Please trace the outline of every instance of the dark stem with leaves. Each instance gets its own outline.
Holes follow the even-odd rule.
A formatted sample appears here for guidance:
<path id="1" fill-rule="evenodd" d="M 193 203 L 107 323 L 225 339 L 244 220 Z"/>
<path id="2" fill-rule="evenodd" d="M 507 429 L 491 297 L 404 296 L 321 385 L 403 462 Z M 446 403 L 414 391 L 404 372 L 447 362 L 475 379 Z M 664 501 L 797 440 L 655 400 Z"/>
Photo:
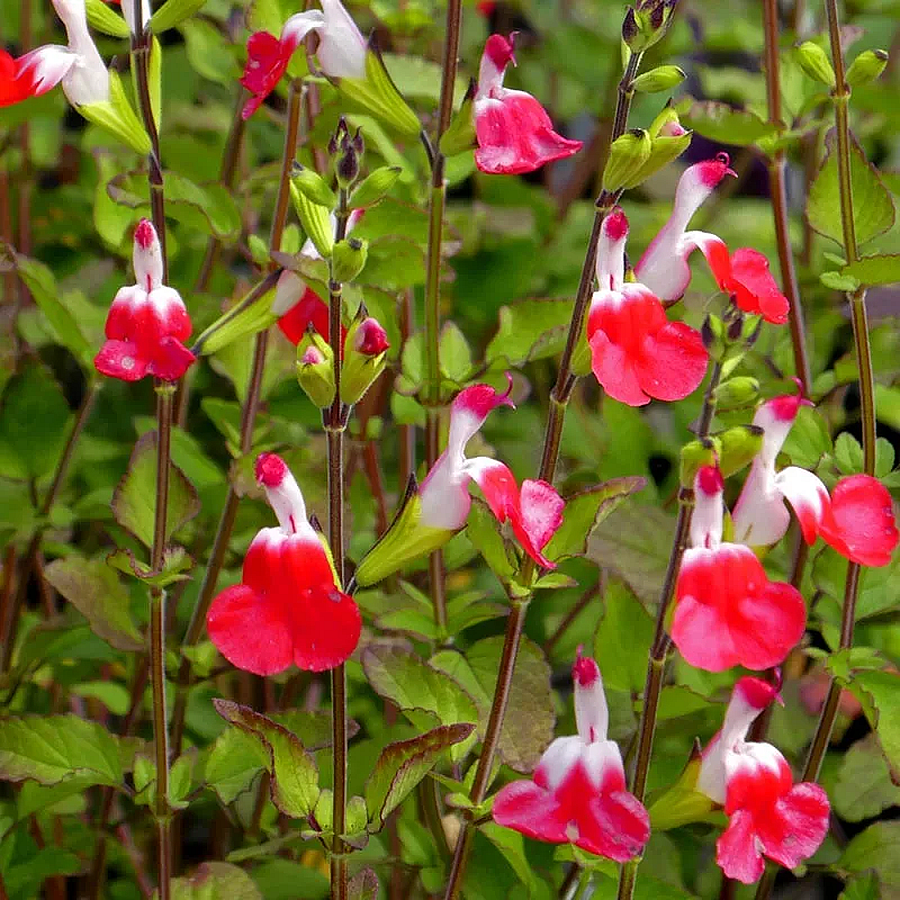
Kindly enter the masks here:
<path id="1" fill-rule="evenodd" d="M 849 105 L 850 89 L 846 82 L 837 0 L 825 0 L 832 62 L 836 78 L 836 86 L 833 93 L 837 143 L 838 178 L 844 251 L 848 264 L 857 261 L 859 257 L 855 226 L 851 173 L 851 149 L 849 123 Z M 862 439 L 865 473 L 875 475 L 876 425 L 874 381 L 866 308 L 866 288 L 862 286 L 848 294 L 857 360 L 862 418 Z M 842 688 L 837 678 L 832 677 L 802 775 L 802 781 L 817 781 L 831 737 L 837 713 Z M 839 650 L 846 650 L 852 647 L 861 568 L 857 563 L 848 562 L 842 609 Z M 756 900 L 768 900 L 778 871 L 770 867 L 764 874 L 757 889 Z"/>

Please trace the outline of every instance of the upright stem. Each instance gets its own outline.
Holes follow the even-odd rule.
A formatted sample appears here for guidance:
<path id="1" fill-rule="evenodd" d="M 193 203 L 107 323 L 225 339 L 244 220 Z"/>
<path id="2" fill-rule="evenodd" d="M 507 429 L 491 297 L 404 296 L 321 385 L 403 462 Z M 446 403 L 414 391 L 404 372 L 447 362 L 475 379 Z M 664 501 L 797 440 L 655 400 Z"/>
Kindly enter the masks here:
<path id="1" fill-rule="evenodd" d="M 801 303 L 788 227 L 788 215 L 785 176 L 785 150 L 779 147 L 774 153 L 769 162 L 770 189 L 783 290 L 788 299 L 790 309 L 789 322 L 796 375 L 801 381 L 804 396 L 810 392 L 811 380 L 806 344 L 803 309 Z M 764 0 L 763 6 L 765 39 L 765 64 L 769 122 L 781 129 L 785 126 L 782 117 L 779 54 L 779 36 L 777 0 Z"/>
<path id="2" fill-rule="evenodd" d="M 445 159 L 440 149 L 440 141 L 452 118 L 454 88 L 457 74 L 462 2 L 458 0 L 448 0 L 441 87 L 436 137 L 433 145 L 423 136 L 431 163 L 431 185 L 429 203 L 429 225 L 426 264 L 425 307 L 426 382 L 425 401 L 427 412 L 425 443 L 426 447 L 426 461 L 429 467 L 435 463 L 439 455 L 441 384 L 439 341 L 441 324 L 440 303 L 441 246 L 446 194 L 444 171 Z M 429 576 L 435 621 L 440 632 L 445 631 L 447 621 L 443 553 L 437 550 L 429 559 Z"/>
<path id="3" fill-rule="evenodd" d="M 340 586 L 345 585 L 343 512 L 344 498 L 343 437 L 346 426 L 347 412 L 341 398 L 342 335 L 341 330 L 342 296 L 342 284 L 332 278 L 329 282 L 329 339 L 333 357 L 335 394 L 331 407 L 322 413 L 327 437 L 329 518 L 329 542 Z M 333 669 L 331 675 L 332 700 L 333 804 L 332 820 L 333 826 L 332 854 L 330 863 L 331 877 L 331 895 L 334 900 L 348 900 L 348 869 L 344 845 L 340 837 L 346 830 L 347 773 L 348 736 L 347 731 L 347 702 L 345 665 L 341 664 Z M 340 188 L 336 222 L 335 244 L 346 237 L 348 214 L 348 191 L 344 188 Z"/>

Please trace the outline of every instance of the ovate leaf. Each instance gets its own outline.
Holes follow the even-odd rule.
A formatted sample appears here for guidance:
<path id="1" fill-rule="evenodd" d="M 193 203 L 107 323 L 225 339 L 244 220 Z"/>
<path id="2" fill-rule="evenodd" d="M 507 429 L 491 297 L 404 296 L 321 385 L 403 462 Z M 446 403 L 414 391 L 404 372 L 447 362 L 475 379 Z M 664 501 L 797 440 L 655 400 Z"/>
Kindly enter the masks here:
<path id="1" fill-rule="evenodd" d="M 838 869 L 851 874 L 874 870 L 881 885 L 894 889 L 900 888 L 900 821 L 877 822 L 854 837 L 844 851 L 837 864 Z"/>
<path id="2" fill-rule="evenodd" d="M 646 658 L 654 633 L 654 622 L 628 587 L 618 581 L 610 581 L 603 595 L 604 612 L 594 640 L 594 656 L 601 662 L 604 684 L 609 688 L 637 694 L 643 689 L 647 665 Z"/>
<path id="3" fill-rule="evenodd" d="M 505 358 L 510 365 L 517 366 L 531 360 L 553 356 L 561 351 L 565 343 L 572 312 L 572 301 L 568 299 L 552 300 L 529 299 L 500 309 L 498 331 L 487 347 L 485 358 L 488 363 Z"/>
<path id="4" fill-rule="evenodd" d="M 188 878 L 176 878 L 171 881 L 171 890 L 172 900 L 263 900 L 262 896 L 251 878 L 244 870 L 233 864 L 222 862 L 207 862 L 200 865 L 194 874 Z"/>
<path id="5" fill-rule="evenodd" d="M 900 772 L 900 672 L 870 669 L 855 672 L 849 685 L 851 690 L 861 702 L 865 713 L 877 736 L 882 749 L 890 765 L 896 772 Z"/>
<path id="6" fill-rule="evenodd" d="M 856 822 L 877 816 L 886 809 L 900 803 L 900 788 L 892 783 L 889 770 L 878 745 L 871 734 L 851 746 L 842 759 L 837 780 L 830 797 L 836 811 L 845 821 Z"/>
<path id="7" fill-rule="evenodd" d="M 223 804 L 229 804 L 250 787 L 253 781 L 260 771 L 268 766 L 270 761 L 269 756 L 261 740 L 237 728 L 227 728 L 217 739 L 211 750 L 206 764 L 204 780 L 216 793 Z"/>
<path id="8" fill-rule="evenodd" d="M 777 130 L 775 126 L 764 121 L 749 111 L 734 108 L 723 102 L 713 101 L 699 102 L 695 101 L 681 117 L 682 125 L 711 140 L 732 145 L 744 146 L 752 144 L 765 137 L 775 134 Z"/>
<path id="9" fill-rule="evenodd" d="M 900 254 L 883 254 L 864 257 L 843 267 L 840 274 L 854 278 L 862 284 L 870 286 L 874 285 L 891 284 L 900 282 Z"/>

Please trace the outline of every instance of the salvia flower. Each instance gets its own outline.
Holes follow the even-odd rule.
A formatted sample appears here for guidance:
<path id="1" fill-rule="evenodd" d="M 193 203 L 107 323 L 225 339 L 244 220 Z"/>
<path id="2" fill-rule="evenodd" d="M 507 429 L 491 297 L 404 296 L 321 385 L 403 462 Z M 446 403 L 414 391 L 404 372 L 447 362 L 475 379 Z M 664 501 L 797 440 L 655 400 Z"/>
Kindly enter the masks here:
<path id="1" fill-rule="evenodd" d="M 690 533 L 691 548 L 686 549 L 676 585 L 675 607 L 670 630 L 673 641 L 689 665 L 717 673 L 738 664 L 757 671 L 780 664 L 804 634 L 806 610 L 802 595 L 790 584 L 770 581 L 760 561 L 750 548 L 741 544 L 722 542 L 723 514 L 723 479 L 717 467 L 703 466 L 695 477 L 695 504 Z"/>
<path id="2" fill-rule="evenodd" d="M 489 37 L 481 60 L 479 78 L 474 101 L 474 112 L 477 147 L 475 154 L 476 165 L 480 171 L 491 174 L 520 174 L 533 171 L 552 161 L 570 156 L 582 149 L 582 142 L 567 139 L 556 133 L 548 114 L 537 100 L 526 92 L 508 89 L 503 86 L 504 73 L 510 62 L 514 63 L 512 35 L 509 40 L 498 33 Z"/>
<path id="3" fill-rule="evenodd" d="M 819 785 L 805 782 L 794 784 L 790 767 L 782 754 L 771 744 L 746 741 L 747 733 L 754 720 L 777 696 L 777 687 L 757 678 L 743 677 L 736 684 L 726 712 L 723 727 L 704 750 L 696 788 L 722 807 L 730 822 L 716 844 L 716 861 L 727 877 L 749 884 L 759 879 L 764 870 L 766 857 L 788 868 L 794 868 L 818 850 L 828 830 L 830 806 L 826 793 Z"/>
<path id="4" fill-rule="evenodd" d="M 320 0 L 322 10 L 309 10 L 292 15 L 283 26 L 280 39 L 265 31 L 255 32 L 248 40 L 248 60 L 240 83 L 254 95 L 245 105 L 242 114 L 245 119 L 249 118 L 275 88 L 285 72 L 294 53 L 309 34 L 315 32 L 319 38 L 316 56 L 322 72 L 328 77 L 363 79 L 366 72 L 366 42 L 352 18 L 339 0 Z"/>
<path id="5" fill-rule="evenodd" d="M 703 379 L 707 367 L 708 357 L 699 332 L 683 323 L 669 321 L 659 298 L 644 284 L 625 281 L 624 264 L 625 243 L 628 235 L 628 222 L 624 213 L 617 208 L 604 218 L 597 254 L 596 270 L 599 287 L 592 297 L 587 320 L 587 338 L 591 349 L 592 369 L 598 381 L 610 396 L 631 406 L 647 404 L 651 398 L 670 401 L 683 399 L 695 390 Z"/>
<path id="6" fill-rule="evenodd" d="M 571 843 L 588 852 L 622 863 L 640 854 L 650 835 L 649 817 L 645 807 L 627 790 L 621 753 L 615 742 L 608 740 L 608 710 L 599 669 L 594 659 L 579 656 L 573 668 L 575 713 L 578 735 L 555 738 L 543 754 L 531 780 L 514 781 L 500 789 L 493 803 L 492 814 L 495 822 L 532 838 L 552 843 Z"/>
<path id="7" fill-rule="evenodd" d="M 155 228 L 149 220 L 143 218 L 135 229 L 133 259 L 136 284 L 120 288 L 113 301 L 105 325 L 106 341 L 94 361 L 96 369 L 102 374 L 127 381 L 136 381 L 148 375 L 173 382 L 181 377 L 196 358 L 182 343 L 190 336 L 192 328 L 190 317 L 178 292 L 162 283 L 163 266 L 159 241 Z"/>
<path id="8" fill-rule="evenodd" d="M 53 0 L 53 5 L 67 32 L 68 46 L 46 45 L 31 51 L 16 59 L 0 49 L 0 106 L 11 105 L 32 97 L 40 96 L 61 83 L 65 94 L 71 104 L 77 107 L 108 101 L 110 96 L 109 75 L 95 44 L 89 33 L 84 0 Z"/>
<path id="9" fill-rule="evenodd" d="M 831 494 L 816 475 L 800 467 L 790 466 L 776 472 L 776 460 L 802 404 L 809 404 L 798 395 L 787 395 L 773 398 L 761 405 L 754 416 L 754 424 L 764 430 L 763 447 L 754 460 L 733 514 L 736 539 L 752 546 L 768 546 L 780 540 L 788 529 L 790 517 L 785 500 L 791 505 L 797 517 L 805 540 L 812 544 L 818 535 L 845 557 L 866 567 L 888 565 L 899 538 L 889 492 L 876 478 L 862 474 L 849 476 L 838 481 Z"/>
<path id="10" fill-rule="evenodd" d="M 207 616 L 207 630 L 214 645 L 236 667 L 262 676 L 279 673 L 293 664 L 304 670 L 323 671 L 343 663 L 355 649 L 361 632 L 361 615 L 355 602 L 339 588 L 329 550 L 308 520 L 301 491 L 284 461 L 273 453 L 264 453 L 256 460 L 256 475 L 277 517 L 280 526 L 261 529 L 247 549 L 241 583 L 226 589 L 214 598 Z"/>
<path id="11" fill-rule="evenodd" d="M 692 277 L 688 260 L 695 248 L 703 253 L 721 290 L 728 294 L 739 309 L 750 314 L 761 315 L 768 323 L 781 324 L 787 320 L 789 304 L 773 279 L 766 256 L 751 248 L 739 248 L 732 254 L 725 243 L 716 235 L 700 231 L 688 231 L 687 226 L 697 210 L 726 176 L 735 176 L 726 153 L 720 153 L 713 159 L 695 164 L 687 169 L 680 179 L 671 216 L 644 253 L 635 268 L 637 278 L 664 301 L 675 301 L 683 295 Z"/>

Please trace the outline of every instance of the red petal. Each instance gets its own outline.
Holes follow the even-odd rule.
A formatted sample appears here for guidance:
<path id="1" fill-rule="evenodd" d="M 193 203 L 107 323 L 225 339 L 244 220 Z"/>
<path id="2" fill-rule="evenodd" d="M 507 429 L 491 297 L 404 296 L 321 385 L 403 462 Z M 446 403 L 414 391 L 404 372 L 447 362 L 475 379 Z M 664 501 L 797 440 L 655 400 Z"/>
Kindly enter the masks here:
<path id="1" fill-rule="evenodd" d="M 642 389 L 636 372 L 624 349 L 611 342 L 603 330 L 598 330 L 590 337 L 590 344 L 592 360 L 592 370 L 599 383 L 610 397 L 633 407 L 646 405 L 651 399 Z"/>
<path id="2" fill-rule="evenodd" d="M 636 364 L 637 376 L 642 387 L 650 396 L 663 401 L 674 401 L 683 399 L 693 393 L 703 380 L 707 369 L 708 355 L 699 333 L 694 329 L 680 322 L 669 322 L 648 340 L 643 356 Z"/>
<path id="3" fill-rule="evenodd" d="M 327 341 L 330 333 L 329 324 L 329 312 L 327 304 L 307 286 L 300 300 L 285 313 L 278 321 L 279 328 L 295 346 L 300 342 L 306 333 L 308 325 L 312 324 L 316 332 Z"/>
<path id="4" fill-rule="evenodd" d="M 831 507 L 821 523 L 819 531 L 825 541 L 850 560 L 864 566 L 884 566 L 888 564 L 900 537 L 895 522 L 890 494 L 878 480 L 870 476 L 860 474 L 841 479 L 831 493 Z"/>
<path id="5" fill-rule="evenodd" d="M 146 372 L 166 381 L 176 381 L 182 377 L 190 366 L 195 362 L 196 358 L 181 342 L 173 337 L 162 338 Z"/>
<path id="6" fill-rule="evenodd" d="M 779 582 L 770 582 L 756 593 L 749 589 L 730 618 L 729 624 L 739 663 L 747 668 L 759 671 L 780 664 L 803 636 L 806 620 L 806 608 L 801 593 L 790 584 Z"/>
<path id="7" fill-rule="evenodd" d="M 149 359 L 140 356 L 137 344 L 131 341 L 113 340 L 107 340 L 103 345 L 94 360 L 95 367 L 101 374 L 129 382 L 136 381 L 148 374 Z"/>
<path id="8" fill-rule="evenodd" d="M 568 821 L 563 817 L 562 808 L 550 792 L 527 780 L 520 780 L 504 786 L 497 794 L 492 807 L 492 816 L 496 823 L 515 830 L 529 837 L 552 843 L 564 843 L 568 841 L 567 827 Z"/>
<path id="9" fill-rule="evenodd" d="M 278 38 L 267 32 L 261 31 L 251 35 L 247 43 L 248 59 L 240 83 L 255 96 L 246 103 L 242 113 L 244 119 L 249 118 L 276 86 L 285 72 L 293 52 L 289 47 L 285 47 Z"/>
<path id="10" fill-rule="evenodd" d="M 760 878 L 764 870 L 764 860 L 757 846 L 752 813 L 745 810 L 740 810 L 730 817 L 728 826 L 718 840 L 716 846 L 717 853 L 716 857 L 718 865 L 726 876 L 746 884 L 752 884 Z"/>
<path id="11" fill-rule="evenodd" d="M 575 845 L 589 852 L 600 855 L 617 862 L 625 862 L 640 854 L 650 835 L 650 825 L 648 812 L 636 797 L 626 791 L 619 791 L 591 798 L 576 821 L 580 833 Z"/>
<path id="12" fill-rule="evenodd" d="M 537 481 L 526 479 L 522 484 L 519 515 L 511 521 L 514 532 L 522 545 L 537 562 L 547 568 L 555 568 L 555 564 L 543 557 L 540 551 L 545 547 L 562 522 L 565 503 L 553 487 L 545 481 Z"/>
<path id="13" fill-rule="evenodd" d="M 17 60 L 4 50 L 0 48 L 0 107 L 16 104 L 34 95 L 33 77 L 19 77 Z"/>
<path id="14" fill-rule="evenodd" d="M 736 305 L 743 311 L 761 315 L 767 321 L 774 324 L 783 324 L 787 321 L 789 310 L 788 300 L 781 292 L 771 273 L 768 261 L 763 254 L 751 248 L 739 248 L 731 255 L 731 289 Z"/>
<path id="15" fill-rule="evenodd" d="M 551 120 L 539 102 L 526 92 L 501 90 L 501 96 L 477 100 L 475 106 L 475 123 L 478 146 L 474 157 L 479 170 L 491 174 L 520 174 L 533 171 L 554 160 L 570 156 L 581 149 L 582 142 L 569 140 L 556 133 L 553 129 Z"/>
<path id="16" fill-rule="evenodd" d="M 823 841 L 828 831 L 830 807 L 826 793 L 819 785 L 805 782 L 796 785 L 778 801 L 769 815 L 757 819 L 757 830 L 765 855 L 788 868 L 794 868 L 815 853 Z"/>

